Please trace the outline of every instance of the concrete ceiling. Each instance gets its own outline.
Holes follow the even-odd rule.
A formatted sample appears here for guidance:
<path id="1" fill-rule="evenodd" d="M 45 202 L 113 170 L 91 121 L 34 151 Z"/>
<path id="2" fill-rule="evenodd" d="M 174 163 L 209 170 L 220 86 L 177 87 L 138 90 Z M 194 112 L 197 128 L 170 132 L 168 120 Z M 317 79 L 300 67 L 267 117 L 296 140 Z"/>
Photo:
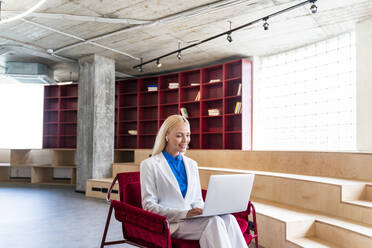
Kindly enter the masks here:
<path id="1" fill-rule="evenodd" d="M 233 28 L 301 2 L 296 0 L 236 0 L 208 1 L 194 0 L 184 1 L 150 0 L 115 1 L 109 0 L 49 0 L 37 10 L 23 19 L 0 25 L 0 63 L 7 61 L 41 62 L 48 65 L 55 70 L 56 80 L 68 80 L 71 74 L 76 81 L 78 68 L 72 61 L 86 55 L 94 53 L 115 59 L 117 72 L 134 76 L 139 75 L 138 71 L 132 68 L 142 58 L 146 61 L 177 49 L 179 41 L 183 47 L 228 30 L 230 20 Z M 372 17 L 372 0 L 317 0 L 318 14 L 311 14 L 309 4 L 269 19 L 270 29 L 264 32 L 261 22 L 232 33 L 233 43 L 228 43 L 225 36 L 184 51 L 180 61 L 173 55 L 162 60 L 163 67 L 157 68 L 154 63 L 144 66 L 144 73 L 159 73 L 234 57 L 260 56 L 277 53 L 329 38 L 354 29 L 356 22 Z M 21 1 L 5 1 L 2 6 L 2 17 L 7 18 L 20 13 L 35 5 L 40 0 L 25 0 Z"/>

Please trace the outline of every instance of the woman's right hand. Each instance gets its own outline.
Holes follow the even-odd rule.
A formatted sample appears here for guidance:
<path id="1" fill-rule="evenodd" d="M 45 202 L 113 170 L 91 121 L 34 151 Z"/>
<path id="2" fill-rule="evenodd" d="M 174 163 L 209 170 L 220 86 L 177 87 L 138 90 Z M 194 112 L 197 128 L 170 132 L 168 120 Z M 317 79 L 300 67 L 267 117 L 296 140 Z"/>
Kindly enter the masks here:
<path id="1" fill-rule="evenodd" d="M 195 216 L 202 214 L 203 210 L 204 209 L 198 208 L 192 208 L 194 209 L 190 209 L 187 214 L 186 216 L 187 218 Z"/>

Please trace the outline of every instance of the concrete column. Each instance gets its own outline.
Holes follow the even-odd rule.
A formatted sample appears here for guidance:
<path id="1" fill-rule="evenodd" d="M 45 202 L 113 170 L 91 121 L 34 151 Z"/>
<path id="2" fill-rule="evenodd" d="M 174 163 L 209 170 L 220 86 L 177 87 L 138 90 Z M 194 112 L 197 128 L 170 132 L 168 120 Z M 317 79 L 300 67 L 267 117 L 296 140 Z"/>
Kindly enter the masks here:
<path id="1" fill-rule="evenodd" d="M 90 55 L 79 59 L 79 74 L 78 97 L 78 114 L 77 137 L 77 146 L 75 160 L 77 167 L 77 174 L 76 191 L 85 191 L 86 179 L 111 177 L 111 165 L 113 161 L 114 147 L 115 86 L 115 62 L 111 59 L 96 55 Z"/>
<path id="2" fill-rule="evenodd" d="M 371 19 L 361 22 L 356 25 L 356 100 L 357 98 L 356 107 L 356 125 L 357 147 L 358 151 L 372 151 L 372 79 L 371 75 L 372 67 L 372 19 Z"/>

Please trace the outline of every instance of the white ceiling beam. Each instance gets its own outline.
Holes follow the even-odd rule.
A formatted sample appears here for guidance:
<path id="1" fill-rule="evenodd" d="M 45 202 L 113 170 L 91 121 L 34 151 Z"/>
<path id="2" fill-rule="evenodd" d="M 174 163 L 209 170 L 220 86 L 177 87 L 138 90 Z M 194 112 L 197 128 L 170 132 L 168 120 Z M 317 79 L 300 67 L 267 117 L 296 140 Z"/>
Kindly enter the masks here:
<path id="1" fill-rule="evenodd" d="M 134 25 L 145 24 L 151 22 L 151 21 L 142 20 L 125 18 L 110 18 L 104 17 L 84 16 L 72 15 L 68 14 L 48 13 L 32 13 L 27 15 L 27 17 L 32 17 L 49 19 L 66 20 L 72 21 L 89 22 L 111 23 L 112 24 L 129 24 Z M 2 16 L 14 16 L 19 14 L 23 12 L 15 11 L 1 11 Z"/>

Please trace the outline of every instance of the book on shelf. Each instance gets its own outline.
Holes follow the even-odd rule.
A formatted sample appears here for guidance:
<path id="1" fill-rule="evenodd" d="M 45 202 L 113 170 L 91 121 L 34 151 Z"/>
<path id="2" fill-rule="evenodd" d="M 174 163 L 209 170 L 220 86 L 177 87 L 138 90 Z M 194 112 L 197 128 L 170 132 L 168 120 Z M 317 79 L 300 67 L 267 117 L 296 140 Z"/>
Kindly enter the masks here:
<path id="1" fill-rule="evenodd" d="M 200 92 L 199 90 L 194 100 L 195 101 L 200 101 Z"/>
<path id="2" fill-rule="evenodd" d="M 241 113 L 242 104 L 239 100 L 237 103 L 236 101 L 236 107 L 235 105 L 234 113 L 237 114 Z"/>
<path id="3" fill-rule="evenodd" d="M 200 83 L 191 83 L 190 86 L 200 86 Z"/>
<path id="4" fill-rule="evenodd" d="M 219 116 L 220 114 L 220 110 L 218 109 L 208 109 L 208 115 L 211 116 Z"/>
<path id="5" fill-rule="evenodd" d="M 137 130 L 128 130 L 128 133 L 131 135 L 137 135 L 138 134 Z"/>
<path id="6" fill-rule="evenodd" d="M 180 108 L 181 115 L 184 117 L 188 118 L 189 117 L 188 114 L 187 109 L 185 107 L 181 107 L 183 108 Z"/>
<path id="7" fill-rule="evenodd" d="M 221 79 L 212 79 L 208 82 L 210 83 L 221 82 Z"/>
<path id="8" fill-rule="evenodd" d="M 148 91 L 157 91 L 158 89 L 157 85 L 148 85 L 147 88 Z"/>
<path id="9" fill-rule="evenodd" d="M 169 83 L 168 86 L 169 89 L 175 89 L 179 88 L 179 83 Z"/>
<path id="10" fill-rule="evenodd" d="M 242 85 L 240 82 L 239 84 L 237 92 L 237 95 L 240 96 L 242 92 Z"/>

